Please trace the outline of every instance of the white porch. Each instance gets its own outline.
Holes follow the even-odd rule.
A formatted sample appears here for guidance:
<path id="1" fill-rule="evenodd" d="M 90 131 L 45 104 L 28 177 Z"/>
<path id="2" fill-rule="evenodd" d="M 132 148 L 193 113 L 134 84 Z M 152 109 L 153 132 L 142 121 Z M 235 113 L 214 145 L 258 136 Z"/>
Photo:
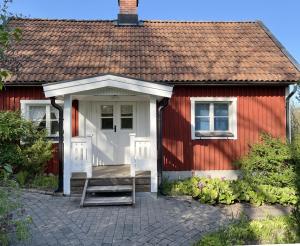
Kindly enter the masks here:
<path id="1" fill-rule="evenodd" d="M 151 192 L 157 192 L 157 102 L 165 97 L 171 97 L 173 87 L 169 86 L 141 81 L 109 75 L 92 78 L 74 81 L 61 82 L 44 85 L 44 90 L 46 97 L 54 97 L 63 98 L 64 104 L 64 194 L 70 195 L 70 180 L 72 173 L 81 172 L 85 172 L 88 178 L 93 176 L 93 167 L 118 164 L 130 164 L 130 176 L 135 177 L 136 171 L 151 171 Z M 78 100 L 79 104 L 78 112 L 79 116 L 78 124 L 79 128 L 79 137 L 72 137 L 72 100 Z"/>

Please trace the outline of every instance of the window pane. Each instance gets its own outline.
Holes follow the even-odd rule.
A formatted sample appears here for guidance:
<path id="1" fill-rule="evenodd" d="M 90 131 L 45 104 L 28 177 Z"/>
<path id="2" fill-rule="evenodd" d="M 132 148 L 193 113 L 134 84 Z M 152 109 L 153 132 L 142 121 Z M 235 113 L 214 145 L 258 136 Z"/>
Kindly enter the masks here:
<path id="1" fill-rule="evenodd" d="M 41 120 L 43 121 L 38 122 L 40 121 L 34 121 L 34 122 L 38 127 L 39 131 L 40 130 L 46 129 L 46 120 Z"/>
<path id="2" fill-rule="evenodd" d="M 46 106 L 29 106 L 29 119 L 35 123 L 35 124 L 39 127 L 37 128 L 41 130 L 46 128 Z"/>
<path id="3" fill-rule="evenodd" d="M 228 131 L 229 129 L 228 124 L 229 126 L 228 121 L 228 117 L 215 117 L 214 120 L 214 130 L 217 131 Z"/>
<path id="4" fill-rule="evenodd" d="M 59 122 L 57 121 L 52 121 L 50 122 L 51 126 L 50 124 L 51 130 L 51 135 L 58 135 L 59 131 Z"/>
<path id="5" fill-rule="evenodd" d="M 216 103 L 214 105 L 214 116 L 228 116 L 228 104 L 222 103 L 224 104 Z"/>
<path id="6" fill-rule="evenodd" d="M 30 120 L 37 122 L 39 122 L 43 120 L 46 120 L 46 106 L 29 106 L 29 116 Z"/>
<path id="7" fill-rule="evenodd" d="M 113 118 L 102 118 L 101 121 L 101 129 L 113 129 Z"/>
<path id="8" fill-rule="evenodd" d="M 133 119 L 131 118 L 122 118 L 121 121 L 121 129 L 133 129 Z"/>
<path id="9" fill-rule="evenodd" d="M 59 111 L 55 108 L 51 106 L 50 109 L 50 116 L 51 120 L 54 120 L 59 119 Z"/>
<path id="10" fill-rule="evenodd" d="M 113 115 L 113 105 L 102 105 L 101 108 L 101 116 L 104 117 L 112 117 Z"/>
<path id="11" fill-rule="evenodd" d="M 195 106 L 195 115 L 198 116 L 209 116 L 209 104 L 205 103 L 206 104 L 200 103 L 196 103 Z"/>
<path id="12" fill-rule="evenodd" d="M 126 116 L 124 117 L 129 116 L 133 116 L 133 106 L 131 105 L 121 105 L 121 115 L 122 117 Z"/>
<path id="13" fill-rule="evenodd" d="M 209 128 L 210 123 L 209 125 L 209 118 L 207 117 L 203 117 L 199 118 L 196 118 L 195 121 L 195 130 L 198 131 L 207 131 L 211 130 Z"/>

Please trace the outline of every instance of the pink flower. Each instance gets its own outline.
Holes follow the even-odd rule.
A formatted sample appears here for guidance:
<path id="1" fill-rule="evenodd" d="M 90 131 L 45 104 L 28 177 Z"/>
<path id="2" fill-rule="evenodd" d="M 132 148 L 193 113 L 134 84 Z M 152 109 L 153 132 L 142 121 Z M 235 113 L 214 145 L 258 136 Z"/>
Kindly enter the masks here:
<path id="1" fill-rule="evenodd" d="M 198 183 L 198 187 L 201 191 L 202 189 L 204 186 L 204 185 L 201 181 Z"/>

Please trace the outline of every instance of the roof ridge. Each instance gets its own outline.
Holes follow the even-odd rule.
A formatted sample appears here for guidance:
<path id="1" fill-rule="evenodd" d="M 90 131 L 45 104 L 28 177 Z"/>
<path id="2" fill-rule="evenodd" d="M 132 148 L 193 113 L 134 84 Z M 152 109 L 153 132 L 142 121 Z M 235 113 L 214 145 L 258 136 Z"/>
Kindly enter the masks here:
<path id="1" fill-rule="evenodd" d="M 201 20 L 197 21 L 193 20 L 141 20 L 144 22 L 150 22 L 167 23 L 222 23 L 226 24 L 235 23 L 239 23 L 243 24 L 244 23 L 255 23 L 257 22 L 256 20 L 250 21 L 252 20 L 248 20 L 240 21 L 241 20 L 235 21 L 221 21 L 205 20 Z"/>
<path id="2" fill-rule="evenodd" d="M 27 18 L 19 17 L 11 17 L 10 20 L 18 20 L 35 21 L 51 21 L 56 22 L 54 21 L 60 22 L 58 21 L 71 22 L 113 22 L 116 20 L 110 20 L 92 19 L 62 19 L 56 18 L 52 19 L 48 18 L 35 18 L 25 17 Z"/>
<path id="3" fill-rule="evenodd" d="M 157 23 L 221 23 L 226 24 L 235 23 L 239 23 L 243 24 L 248 23 L 255 23 L 258 21 L 254 20 L 248 20 L 240 21 L 242 20 L 232 21 L 223 21 L 203 20 L 198 20 L 200 21 L 192 20 L 141 20 L 142 22 Z M 40 18 L 22 17 L 12 17 L 11 20 L 17 20 L 36 21 L 53 21 L 76 22 L 114 22 L 117 20 L 93 19 L 69 19 L 61 18 L 63 19 L 56 18 L 50 19 L 52 18 Z"/>

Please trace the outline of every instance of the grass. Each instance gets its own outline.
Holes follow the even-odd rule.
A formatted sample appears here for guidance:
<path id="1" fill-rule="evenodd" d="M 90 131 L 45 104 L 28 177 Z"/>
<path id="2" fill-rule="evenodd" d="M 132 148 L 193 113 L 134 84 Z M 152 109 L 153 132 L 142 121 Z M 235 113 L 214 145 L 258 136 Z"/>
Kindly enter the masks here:
<path id="1" fill-rule="evenodd" d="M 244 218 L 220 231 L 205 235 L 195 246 L 226 246 L 235 245 L 258 244 L 270 244 L 299 243 L 300 239 L 297 235 L 296 223 L 291 216 L 281 216 L 277 217 L 269 218 L 262 220 L 258 220 L 250 221 Z"/>
<path id="2" fill-rule="evenodd" d="M 26 240 L 29 236 L 28 226 L 31 222 L 31 217 L 25 215 L 23 208 L 20 202 L 20 195 L 18 185 L 15 181 L 11 180 L 1 180 L 2 187 L 0 187 L 0 245 L 7 246 L 5 245 L 10 245 L 10 237 L 15 235 L 17 239 L 22 241 Z"/>
<path id="3" fill-rule="evenodd" d="M 27 187 L 32 188 L 44 190 L 53 190 L 57 188 L 58 186 L 58 177 L 56 176 L 49 176 L 39 175 L 41 176 L 37 176 L 29 183 L 31 184 L 26 185 Z"/>

